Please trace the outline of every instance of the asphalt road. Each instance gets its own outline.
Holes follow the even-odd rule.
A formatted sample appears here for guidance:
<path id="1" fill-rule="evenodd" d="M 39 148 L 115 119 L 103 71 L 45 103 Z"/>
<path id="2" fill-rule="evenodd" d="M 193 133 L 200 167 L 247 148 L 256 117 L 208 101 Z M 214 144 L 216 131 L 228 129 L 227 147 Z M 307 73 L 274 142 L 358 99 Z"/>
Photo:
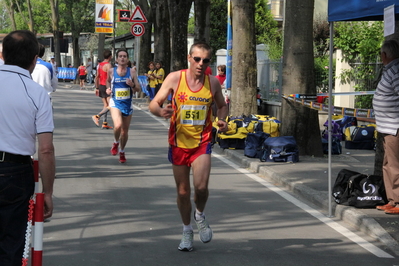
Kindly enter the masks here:
<path id="1" fill-rule="evenodd" d="M 165 120 L 153 117 L 147 111 L 135 109 L 126 150 L 127 164 L 119 164 L 117 156 L 109 155 L 113 137 L 112 130 L 102 130 L 94 125 L 90 117 L 102 108 L 100 100 L 93 92 L 61 88 L 53 95 L 54 115 L 56 128 L 54 136 L 57 164 L 57 178 L 55 184 L 54 202 L 55 206 L 54 215 L 44 226 L 43 265 L 60 266 L 82 265 L 87 266 L 172 265 L 343 265 L 399 265 L 399 258 L 382 244 L 361 233 L 349 231 L 343 223 L 327 217 L 310 204 L 299 201 L 283 188 L 274 186 L 271 182 L 239 167 L 220 154 L 214 154 L 210 185 L 210 196 L 206 210 L 207 218 L 214 231 L 213 241 L 205 245 L 199 241 L 195 223 L 194 228 L 194 252 L 181 252 L 176 250 L 181 238 L 182 226 L 176 203 L 175 186 L 170 165 L 167 159 L 167 124 Z"/>

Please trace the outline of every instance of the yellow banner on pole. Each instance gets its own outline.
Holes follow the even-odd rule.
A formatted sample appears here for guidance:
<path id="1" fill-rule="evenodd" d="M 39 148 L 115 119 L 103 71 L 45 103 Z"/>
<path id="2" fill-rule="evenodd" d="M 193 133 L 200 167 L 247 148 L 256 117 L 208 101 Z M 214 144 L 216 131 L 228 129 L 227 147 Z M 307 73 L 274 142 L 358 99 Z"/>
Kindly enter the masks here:
<path id="1" fill-rule="evenodd" d="M 98 33 L 113 33 L 114 23 L 114 5 L 113 0 L 96 0 L 95 21 L 95 32 Z"/>

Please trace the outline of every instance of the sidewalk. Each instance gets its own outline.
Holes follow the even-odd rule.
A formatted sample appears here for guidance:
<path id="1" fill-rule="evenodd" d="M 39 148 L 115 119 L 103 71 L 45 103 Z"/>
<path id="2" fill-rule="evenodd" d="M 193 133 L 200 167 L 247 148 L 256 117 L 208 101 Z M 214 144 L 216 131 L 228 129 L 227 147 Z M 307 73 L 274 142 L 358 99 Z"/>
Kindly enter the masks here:
<path id="1" fill-rule="evenodd" d="M 224 155 L 244 168 L 272 180 L 274 184 L 284 186 L 297 196 L 316 205 L 325 215 L 329 216 L 328 173 L 328 157 L 318 158 L 307 156 L 299 156 L 299 163 L 278 163 L 262 162 L 258 159 L 250 158 L 244 156 L 244 150 L 222 150 L 216 143 L 213 152 Z M 342 220 L 359 230 L 387 245 L 396 255 L 399 255 L 399 215 L 389 215 L 375 209 L 358 209 L 353 207 L 338 205 L 332 202 L 332 216 Z M 348 169 L 362 173 L 369 174 L 373 174 L 375 152 L 372 150 L 346 150 L 343 146 L 343 151 L 341 155 L 333 155 L 331 167 L 331 186 L 334 184 L 336 176 L 341 169 Z M 148 103 L 146 98 L 133 98 L 134 105 L 144 110 L 148 109 Z M 79 85 L 66 82 L 59 82 L 59 88 L 68 89 L 79 90 Z"/>
<path id="2" fill-rule="evenodd" d="M 230 159 L 245 168 L 262 176 L 269 178 L 276 184 L 281 185 L 287 188 L 296 195 L 312 203 L 322 210 L 327 216 L 329 215 L 328 174 L 328 160 L 327 156 L 323 158 L 317 158 L 309 156 L 300 156 L 298 163 L 279 163 L 261 162 L 257 159 L 244 156 L 244 150 L 237 150 L 221 149 L 216 143 L 213 152 L 226 155 Z M 397 255 L 399 255 L 399 215 L 389 215 L 375 209 L 358 209 L 354 207 L 337 205 L 334 201 L 332 204 L 332 216 L 342 220 L 359 230 L 387 245 Z M 334 183 L 338 172 L 342 169 L 348 169 L 362 173 L 369 174 L 373 174 L 375 152 L 372 150 L 346 150 L 343 146 L 343 151 L 341 155 L 332 155 L 331 164 L 331 187 Z M 134 99 L 134 104 L 143 109 L 148 109 L 148 104 L 145 99 Z"/>

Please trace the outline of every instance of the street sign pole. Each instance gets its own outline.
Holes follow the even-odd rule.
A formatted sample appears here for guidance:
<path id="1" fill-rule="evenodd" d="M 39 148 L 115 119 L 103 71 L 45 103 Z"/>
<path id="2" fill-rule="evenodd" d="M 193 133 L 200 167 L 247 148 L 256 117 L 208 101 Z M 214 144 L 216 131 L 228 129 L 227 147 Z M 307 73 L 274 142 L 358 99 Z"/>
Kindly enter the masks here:
<path id="1" fill-rule="evenodd" d="M 140 45 L 141 37 L 135 37 L 135 45 L 134 49 L 135 53 L 135 57 L 134 57 L 136 61 L 137 75 L 139 75 L 140 71 L 140 67 L 139 69 L 140 63 L 139 65 L 140 59 Z"/>

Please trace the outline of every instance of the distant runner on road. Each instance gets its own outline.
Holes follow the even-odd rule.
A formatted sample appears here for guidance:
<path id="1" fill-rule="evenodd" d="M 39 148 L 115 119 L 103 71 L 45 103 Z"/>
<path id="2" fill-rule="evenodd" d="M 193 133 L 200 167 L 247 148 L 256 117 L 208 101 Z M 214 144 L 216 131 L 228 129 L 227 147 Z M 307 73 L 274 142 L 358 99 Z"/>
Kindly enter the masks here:
<path id="1" fill-rule="evenodd" d="M 111 154 L 115 156 L 119 153 L 119 163 L 126 163 L 125 150 L 124 150 L 128 140 L 128 133 L 133 112 L 132 103 L 132 97 L 134 92 L 138 92 L 140 89 L 140 85 L 138 81 L 137 74 L 134 69 L 127 66 L 129 59 L 127 51 L 124 49 L 119 49 L 116 54 L 117 67 L 112 68 L 108 71 L 107 88 L 106 94 L 111 94 L 110 108 L 114 126 L 114 141 L 111 150 Z"/>

